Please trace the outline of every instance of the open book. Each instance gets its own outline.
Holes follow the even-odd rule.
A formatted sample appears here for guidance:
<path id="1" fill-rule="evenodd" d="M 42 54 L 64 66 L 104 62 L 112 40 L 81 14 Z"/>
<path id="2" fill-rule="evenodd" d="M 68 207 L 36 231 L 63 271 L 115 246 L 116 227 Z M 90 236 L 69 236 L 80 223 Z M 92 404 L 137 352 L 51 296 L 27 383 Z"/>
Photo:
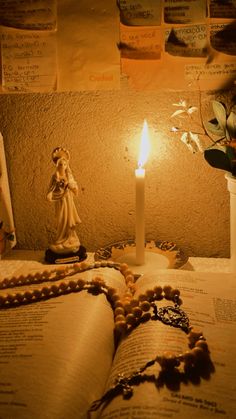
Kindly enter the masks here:
<path id="1" fill-rule="evenodd" d="M 94 401 L 99 400 L 113 385 L 119 373 L 128 376 L 139 369 L 159 354 L 169 351 L 177 354 L 187 351 L 187 338 L 183 330 L 165 324 L 160 321 L 146 321 L 133 328 L 130 333 L 121 336 L 118 342 L 114 343 L 114 315 L 108 300 L 104 294 L 95 295 L 86 291 L 74 292 L 30 304 L 24 304 L 17 307 L 0 309 L 0 419 L 77 419 L 91 417 L 97 417 L 105 419 L 128 418 L 150 419 L 157 418 L 235 418 L 236 404 L 236 338 L 236 279 L 234 274 L 218 274 L 176 270 L 164 270 L 151 274 L 147 274 L 137 280 L 135 297 L 158 285 L 163 286 L 168 284 L 180 290 L 183 303 L 181 307 L 189 316 L 191 324 L 201 328 L 209 346 L 211 363 L 209 368 L 191 375 L 167 373 L 162 383 L 160 379 L 160 369 L 158 363 L 145 370 L 145 378 L 133 386 L 133 395 L 127 399 L 122 394 L 118 394 L 106 403 L 102 404 L 98 410 L 88 413 Z M 125 294 L 126 286 L 124 279 L 119 270 L 102 267 L 75 274 L 76 278 L 81 277 L 88 281 L 99 274 L 108 285 L 117 289 L 117 294 Z M 31 273 L 35 273 L 37 268 L 32 261 Z M 25 273 L 23 265 L 16 274 Z M 171 301 L 163 301 L 164 305 L 172 305 Z M 0 296 L 6 294 L 6 290 L 0 290 Z"/>

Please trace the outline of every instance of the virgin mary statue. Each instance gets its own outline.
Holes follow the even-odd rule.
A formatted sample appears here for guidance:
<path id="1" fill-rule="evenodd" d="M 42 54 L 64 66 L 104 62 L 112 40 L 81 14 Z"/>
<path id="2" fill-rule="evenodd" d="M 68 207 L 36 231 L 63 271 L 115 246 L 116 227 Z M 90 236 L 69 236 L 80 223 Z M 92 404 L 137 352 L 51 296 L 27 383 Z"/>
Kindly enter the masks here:
<path id="1" fill-rule="evenodd" d="M 46 259 L 49 258 L 53 255 L 59 255 L 59 257 L 70 257 L 78 254 L 81 246 L 79 238 L 76 232 L 76 227 L 81 221 L 76 209 L 74 201 L 74 197 L 78 192 L 78 185 L 74 178 L 69 165 L 70 156 L 68 150 L 58 147 L 52 152 L 52 159 L 56 167 L 55 172 L 52 177 L 47 195 L 47 199 L 55 204 L 56 225 L 56 235 L 55 240 L 49 247 L 48 254 L 46 251 Z M 76 260 L 73 257 L 73 262 Z"/>

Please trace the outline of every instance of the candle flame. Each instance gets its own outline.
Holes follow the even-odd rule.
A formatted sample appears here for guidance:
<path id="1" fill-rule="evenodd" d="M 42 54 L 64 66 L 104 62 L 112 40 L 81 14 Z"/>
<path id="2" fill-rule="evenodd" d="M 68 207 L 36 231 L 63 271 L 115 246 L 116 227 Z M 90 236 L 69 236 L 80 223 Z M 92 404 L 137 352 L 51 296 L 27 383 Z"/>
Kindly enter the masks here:
<path id="1" fill-rule="evenodd" d="M 144 121 L 143 127 L 142 131 L 140 147 L 138 163 L 138 167 L 140 168 L 144 166 L 144 165 L 147 161 L 150 149 L 149 134 L 148 129 L 148 125 L 145 119 Z"/>

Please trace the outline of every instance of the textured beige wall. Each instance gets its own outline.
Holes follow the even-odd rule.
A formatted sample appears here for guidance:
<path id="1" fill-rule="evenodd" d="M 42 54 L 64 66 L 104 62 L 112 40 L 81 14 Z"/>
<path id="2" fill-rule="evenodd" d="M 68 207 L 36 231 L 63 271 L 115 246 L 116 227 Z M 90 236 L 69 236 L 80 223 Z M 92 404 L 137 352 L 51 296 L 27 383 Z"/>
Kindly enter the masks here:
<path id="1" fill-rule="evenodd" d="M 50 178 L 54 170 L 51 155 L 53 148 L 59 145 L 69 148 L 71 155 L 71 167 L 79 186 L 79 193 L 76 202 L 82 222 L 78 232 L 82 243 L 90 251 L 111 242 L 134 237 L 135 214 L 134 209 L 134 170 L 136 166 L 137 148 L 144 118 L 148 120 L 152 141 L 152 151 L 147 165 L 146 192 L 146 238 L 175 241 L 188 255 L 229 257 L 229 200 L 224 173 L 208 166 L 200 154 L 191 154 L 178 137 L 170 133 L 172 123 L 170 116 L 174 109 L 172 105 L 183 97 L 189 99 L 189 104 L 198 105 L 198 93 L 134 92 L 123 86 L 120 91 L 108 92 L 78 92 L 74 93 L 5 95 L 0 95 L 0 129 L 4 138 L 18 243 L 18 249 L 45 249 L 54 234 L 55 222 L 53 205 L 45 199 Z M 208 103 L 212 96 L 204 94 L 203 103 Z"/>

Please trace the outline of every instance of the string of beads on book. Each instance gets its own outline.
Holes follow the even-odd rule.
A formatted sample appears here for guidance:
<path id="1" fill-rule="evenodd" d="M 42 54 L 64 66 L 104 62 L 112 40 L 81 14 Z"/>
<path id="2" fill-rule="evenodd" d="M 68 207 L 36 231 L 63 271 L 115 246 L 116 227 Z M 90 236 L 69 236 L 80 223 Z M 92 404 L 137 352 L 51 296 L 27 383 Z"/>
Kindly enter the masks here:
<path id="1" fill-rule="evenodd" d="M 209 355 L 208 346 L 202 332 L 190 326 L 188 318 L 184 311 L 180 309 L 181 302 L 179 289 L 175 289 L 168 285 L 163 287 L 157 286 L 134 298 L 135 286 L 134 275 L 127 264 L 121 264 L 110 261 L 105 261 L 99 262 L 89 263 L 84 262 L 76 263 L 72 265 L 62 266 L 27 275 L 13 276 L 0 281 L 0 289 L 5 289 L 14 288 L 26 285 L 34 285 L 46 282 L 48 284 L 31 290 L 19 291 L 11 293 L 0 294 L 0 308 L 9 308 L 13 306 L 30 303 L 84 290 L 96 295 L 103 293 L 111 305 L 114 313 L 115 331 L 119 334 L 125 333 L 140 324 L 150 320 L 159 320 L 168 325 L 180 328 L 187 333 L 191 350 L 181 355 L 174 357 L 167 355 L 159 361 L 164 365 L 175 365 L 182 361 L 194 364 L 197 359 Z M 113 268 L 119 270 L 125 279 L 127 288 L 122 299 L 115 288 L 107 286 L 101 276 L 95 275 L 91 281 L 87 281 L 80 277 L 75 279 L 71 279 L 72 276 L 90 269 L 101 268 Z M 174 306 L 157 307 L 157 301 L 164 299 L 174 302 Z"/>
<path id="2" fill-rule="evenodd" d="M 107 298 L 113 309 L 125 306 L 131 299 L 135 291 L 134 276 L 126 264 L 120 264 L 108 261 L 97 262 L 97 261 L 93 263 L 82 262 L 58 267 L 24 275 L 15 276 L 4 278 L 0 283 L 0 290 L 6 290 L 10 288 L 19 288 L 23 286 L 38 285 L 37 288 L 30 289 L 4 294 L 0 294 L 0 308 L 7 308 L 18 305 L 36 302 L 43 299 L 47 299 L 74 292 L 78 292 L 83 290 L 87 290 L 96 294 L 102 293 L 106 294 Z M 122 301 L 115 288 L 107 286 L 101 276 L 95 275 L 91 281 L 87 281 L 80 277 L 72 279 L 73 276 L 88 270 L 99 268 L 107 268 L 115 268 L 120 271 L 123 276 L 124 276 L 127 288 L 124 297 L 124 301 Z M 40 286 L 43 283 L 47 284 Z"/>
<path id="3" fill-rule="evenodd" d="M 102 403 L 118 394 L 122 393 L 124 398 L 132 396 L 133 390 L 132 385 L 141 382 L 144 378 L 142 374 L 146 369 L 156 363 L 165 371 L 174 370 L 182 365 L 184 370 L 205 364 L 210 361 L 210 354 L 206 340 L 201 330 L 191 326 L 187 314 L 179 307 L 182 303 L 179 290 L 168 285 L 162 287 L 158 285 L 142 294 L 134 297 L 136 287 L 134 274 L 129 268 L 127 264 L 121 264 L 110 261 L 97 261 L 93 263 L 83 262 L 44 270 L 33 274 L 21 275 L 3 279 L 0 283 L 0 290 L 14 289 L 12 293 L 0 294 L 0 309 L 15 307 L 75 292 L 86 291 L 94 295 L 104 294 L 112 307 L 114 315 L 115 331 L 119 336 L 127 333 L 140 324 L 152 320 L 158 320 L 167 325 L 180 328 L 187 334 L 188 348 L 184 353 L 175 355 L 170 352 L 164 352 L 127 377 L 122 374 L 118 376 L 114 384 L 102 398 L 93 404 L 91 411 L 97 410 Z M 120 271 L 126 281 L 126 291 L 122 297 L 118 294 L 116 289 L 107 285 L 100 275 L 95 275 L 90 282 L 80 277 L 72 279 L 73 275 L 95 268 L 113 268 Z M 29 285 L 36 286 L 43 283 L 47 283 L 36 288 L 14 292 L 16 288 Z M 158 307 L 157 302 L 164 299 L 171 301 L 173 305 Z"/>
<path id="4" fill-rule="evenodd" d="M 154 382 L 156 387 L 161 387 L 167 374 L 172 372 L 173 377 L 181 379 L 181 374 L 187 376 L 195 370 L 198 371 L 204 370 L 204 374 L 207 371 L 213 370 L 208 348 L 205 340 L 201 332 L 195 332 L 190 326 L 189 341 L 189 345 L 192 349 L 181 354 L 175 356 L 171 353 L 164 352 L 162 355 L 158 354 L 155 358 L 150 360 L 138 369 L 134 371 L 128 376 L 122 373 L 117 375 L 112 386 L 109 388 L 101 398 L 93 402 L 89 410 L 89 418 L 91 413 L 97 411 L 103 404 L 105 405 L 111 401 L 115 396 L 122 395 L 124 399 L 128 399 L 133 396 L 134 387 L 146 381 L 150 382 Z M 161 370 L 158 376 L 154 374 L 147 374 L 148 369 L 156 364 L 160 364 Z M 182 373 L 178 368 L 182 362 L 183 368 Z M 178 373 L 176 377 L 173 372 Z M 185 383 L 187 382 L 186 377 L 184 379 Z"/>

